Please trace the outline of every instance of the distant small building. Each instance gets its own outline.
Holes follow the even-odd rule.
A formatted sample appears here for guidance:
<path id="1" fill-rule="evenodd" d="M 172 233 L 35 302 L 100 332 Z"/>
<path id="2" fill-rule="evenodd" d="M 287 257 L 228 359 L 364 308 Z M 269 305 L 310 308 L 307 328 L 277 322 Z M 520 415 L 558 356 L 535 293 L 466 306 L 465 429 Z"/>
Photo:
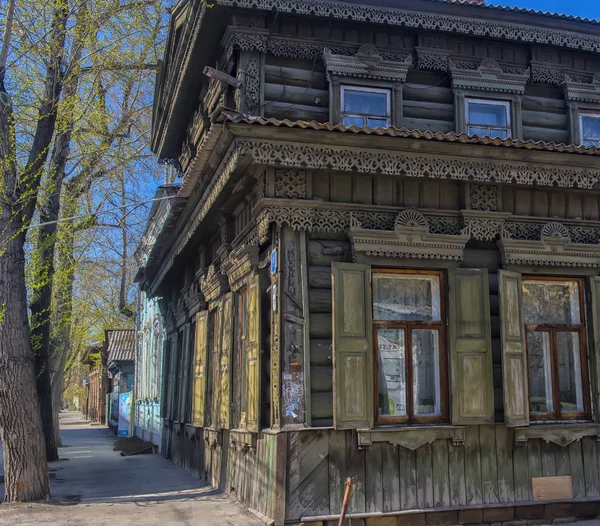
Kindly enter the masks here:
<path id="1" fill-rule="evenodd" d="M 98 342 L 88 347 L 83 353 L 81 360 L 83 364 L 90 366 L 90 372 L 87 384 L 87 398 L 82 411 L 85 417 L 93 422 L 105 423 L 106 413 L 106 395 L 108 391 L 109 381 L 107 373 L 107 361 L 106 348 L 104 342 Z"/>
<path id="2" fill-rule="evenodd" d="M 118 427 L 119 395 L 125 393 L 133 391 L 134 383 L 135 337 L 135 330 L 131 329 L 109 329 L 105 331 L 105 342 L 107 358 L 107 367 L 112 383 L 112 388 L 111 411 L 109 417 L 109 424 Z"/>

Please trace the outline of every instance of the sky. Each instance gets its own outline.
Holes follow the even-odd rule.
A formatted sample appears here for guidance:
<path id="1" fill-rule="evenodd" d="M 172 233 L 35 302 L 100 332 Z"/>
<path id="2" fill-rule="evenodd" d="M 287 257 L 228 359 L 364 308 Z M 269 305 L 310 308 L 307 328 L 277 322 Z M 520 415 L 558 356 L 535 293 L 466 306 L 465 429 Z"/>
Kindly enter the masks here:
<path id="1" fill-rule="evenodd" d="M 531 9 L 574 15 L 587 18 L 600 19 L 600 2 L 597 0 L 569 0 L 571 1 L 560 0 L 486 0 L 487 4 L 526 8 Z"/>

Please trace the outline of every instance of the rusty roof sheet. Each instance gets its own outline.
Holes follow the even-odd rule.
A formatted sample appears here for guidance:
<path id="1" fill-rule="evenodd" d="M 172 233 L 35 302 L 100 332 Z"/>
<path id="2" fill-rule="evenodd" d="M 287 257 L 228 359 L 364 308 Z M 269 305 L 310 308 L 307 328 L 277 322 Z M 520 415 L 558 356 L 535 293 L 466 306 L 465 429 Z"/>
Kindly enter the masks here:
<path id="1" fill-rule="evenodd" d="M 334 125 L 330 123 L 320 123 L 316 121 L 292 121 L 287 119 L 281 120 L 270 118 L 248 116 L 231 110 L 221 109 L 221 114 L 216 120 L 223 119 L 230 122 L 255 125 L 294 128 L 357 134 L 407 138 L 465 144 L 474 144 L 532 150 L 582 154 L 587 155 L 600 155 L 599 147 L 587 147 L 576 145 L 557 144 L 553 142 L 536 141 L 530 140 L 493 138 L 487 137 L 469 136 L 463 133 L 422 131 L 391 127 L 383 128 L 358 127 L 354 125 L 348 127 L 341 124 Z"/>
<path id="2" fill-rule="evenodd" d="M 135 357 L 135 329 L 111 329 L 106 331 L 108 361 L 133 361 Z"/>

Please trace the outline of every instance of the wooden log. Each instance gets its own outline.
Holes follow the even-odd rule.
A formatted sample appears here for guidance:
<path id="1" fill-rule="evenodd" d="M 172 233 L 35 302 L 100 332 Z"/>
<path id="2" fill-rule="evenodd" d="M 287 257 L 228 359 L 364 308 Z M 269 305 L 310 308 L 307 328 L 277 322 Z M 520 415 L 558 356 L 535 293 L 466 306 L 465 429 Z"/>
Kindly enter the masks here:
<path id="1" fill-rule="evenodd" d="M 550 97 L 536 96 L 528 94 L 527 96 L 523 98 L 522 105 L 522 111 L 537 111 L 560 112 L 566 112 L 566 104 L 563 96 L 557 97 Z"/>
<path id="2" fill-rule="evenodd" d="M 439 86 L 427 85 L 412 83 L 405 83 L 403 89 L 403 93 L 404 105 L 409 101 L 415 101 L 439 103 L 453 104 L 454 100 L 452 90 L 447 87 Z"/>
<path id="3" fill-rule="evenodd" d="M 325 75 L 321 71 L 302 68 L 281 66 L 270 64 L 265 64 L 265 83 L 272 83 L 285 84 L 289 86 L 296 86 L 304 88 L 309 84 L 313 88 L 322 89 L 325 85 Z"/>
<path id="4" fill-rule="evenodd" d="M 315 339 L 311 338 L 310 343 L 310 351 L 311 355 L 310 360 L 311 365 L 323 365 L 332 366 L 332 339 Z"/>
<path id="5" fill-rule="evenodd" d="M 315 314 L 310 314 L 310 337 L 320 339 L 332 339 L 332 315 L 329 313 L 317 313 Z"/>
<path id="6" fill-rule="evenodd" d="M 327 289 L 309 289 L 309 309 L 310 313 L 328 313 L 332 312 L 332 292 L 331 288 Z"/>
<path id="7" fill-rule="evenodd" d="M 309 289 L 331 289 L 332 285 L 331 270 L 331 266 L 310 266 L 308 272 L 308 281 Z"/>
<path id="8" fill-rule="evenodd" d="M 325 418 L 333 418 L 333 394 L 330 392 L 319 392 L 311 394 L 311 399 L 312 417 L 316 419 Z"/>
<path id="9" fill-rule="evenodd" d="M 446 121 L 450 122 L 454 120 L 454 105 L 435 102 L 422 101 L 404 100 L 403 107 L 403 117 L 407 118 L 424 119 L 440 121 Z"/>
<path id="10" fill-rule="evenodd" d="M 557 130 L 549 128 L 544 128 L 528 126 L 523 126 L 523 136 L 524 140 L 541 140 L 547 142 L 564 143 L 568 142 L 568 130 Z"/>
<path id="11" fill-rule="evenodd" d="M 305 86 L 295 86 L 286 84 L 266 82 L 264 89 L 265 101 L 276 101 L 281 103 L 306 105 L 326 110 L 329 104 L 329 96 L 328 91 L 319 89 L 309 88 Z"/>
<path id="12" fill-rule="evenodd" d="M 346 261 L 350 260 L 351 250 L 349 241 L 323 240 L 310 239 L 308 246 L 308 261 L 309 265 L 326 266 L 330 268 L 332 262 Z"/>
<path id="13" fill-rule="evenodd" d="M 568 118 L 566 112 L 556 113 L 538 110 L 536 111 L 522 111 L 523 126 L 538 128 L 549 128 L 563 131 L 568 129 Z"/>
<path id="14" fill-rule="evenodd" d="M 333 375 L 333 371 L 331 366 L 311 366 L 310 370 L 311 378 L 311 392 L 331 392 L 333 389 L 332 385 Z"/>
<path id="15" fill-rule="evenodd" d="M 286 102 L 272 101 L 266 100 L 264 108 L 265 118 L 274 118 L 294 120 L 305 120 L 310 121 L 314 120 L 318 122 L 328 122 L 328 109 L 298 104 L 291 104 Z"/>
<path id="16" fill-rule="evenodd" d="M 423 118 L 404 118 L 403 120 L 404 126 L 410 130 L 416 130 L 438 132 L 446 133 L 454 131 L 455 125 L 454 121 L 438 120 L 434 120 Z"/>

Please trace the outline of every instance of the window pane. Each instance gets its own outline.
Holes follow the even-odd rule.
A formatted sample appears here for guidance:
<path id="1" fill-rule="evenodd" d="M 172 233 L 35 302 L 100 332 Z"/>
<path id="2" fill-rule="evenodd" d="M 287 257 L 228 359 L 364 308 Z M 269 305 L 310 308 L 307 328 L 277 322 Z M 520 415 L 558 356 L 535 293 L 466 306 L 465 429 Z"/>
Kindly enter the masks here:
<path id="1" fill-rule="evenodd" d="M 526 324 L 581 324 L 579 289 L 577 281 L 537 281 L 523 280 L 523 301 L 524 319 Z"/>
<path id="2" fill-rule="evenodd" d="M 600 140 L 596 141 L 597 140 L 584 140 L 583 142 L 584 146 L 588 147 L 595 146 L 597 147 L 600 146 Z"/>
<path id="3" fill-rule="evenodd" d="M 503 129 L 491 129 L 490 134 L 489 134 L 491 138 L 499 137 L 503 139 L 507 139 L 508 134 L 507 130 Z"/>
<path id="4" fill-rule="evenodd" d="M 527 336 L 527 343 L 529 367 L 529 379 L 530 405 L 532 413 L 544 413 L 553 412 L 551 364 L 550 359 L 550 334 L 547 332 L 530 332 Z"/>
<path id="5" fill-rule="evenodd" d="M 600 138 L 600 118 L 592 117 L 585 117 L 585 115 L 582 119 L 582 134 L 584 138 Z"/>
<path id="6" fill-rule="evenodd" d="M 479 137 L 484 137 L 488 135 L 488 131 L 487 128 L 469 127 L 468 130 L 468 135 L 476 135 Z"/>
<path id="7" fill-rule="evenodd" d="M 373 283 L 374 320 L 390 320 L 403 321 L 407 320 L 420 321 L 441 320 L 440 303 L 440 289 L 439 276 L 429 275 L 389 274 L 391 275 L 374 275 Z"/>
<path id="8" fill-rule="evenodd" d="M 559 370 L 560 406 L 563 413 L 584 411 L 581 372 L 579 338 L 579 334 L 575 332 L 559 332 L 557 335 L 557 347 Z"/>
<path id="9" fill-rule="evenodd" d="M 507 126 L 506 106 L 499 104 L 486 104 L 474 102 L 470 102 L 468 105 L 469 117 L 469 124 L 474 125 L 499 126 Z"/>
<path id="10" fill-rule="evenodd" d="M 380 93 L 364 91 L 350 90 L 346 89 L 344 92 L 344 105 L 343 112 L 350 113 L 354 113 L 387 116 L 387 93 Z"/>
<path id="11" fill-rule="evenodd" d="M 414 415 L 437 415 L 441 414 L 440 397 L 439 347 L 439 334 L 437 330 L 412 330 L 413 385 Z"/>
<path id="12" fill-rule="evenodd" d="M 358 126 L 359 127 L 363 127 L 364 123 L 364 117 L 346 116 L 343 119 L 343 125 L 348 127 L 352 125 Z"/>
<path id="13" fill-rule="evenodd" d="M 371 118 L 367 119 L 368 126 L 372 128 L 381 127 L 387 127 L 390 125 L 389 124 L 387 119 L 374 119 Z"/>
<path id="14" fill-rule="evenodd" d="M 398 329 L 381 329 L 377 331 L 378 353 L 378 377 L 379 389 L 378 404 L 380 416 L 406 416 L 406 397 L 405 362 L 406 351 L 404 330 Z"/>

